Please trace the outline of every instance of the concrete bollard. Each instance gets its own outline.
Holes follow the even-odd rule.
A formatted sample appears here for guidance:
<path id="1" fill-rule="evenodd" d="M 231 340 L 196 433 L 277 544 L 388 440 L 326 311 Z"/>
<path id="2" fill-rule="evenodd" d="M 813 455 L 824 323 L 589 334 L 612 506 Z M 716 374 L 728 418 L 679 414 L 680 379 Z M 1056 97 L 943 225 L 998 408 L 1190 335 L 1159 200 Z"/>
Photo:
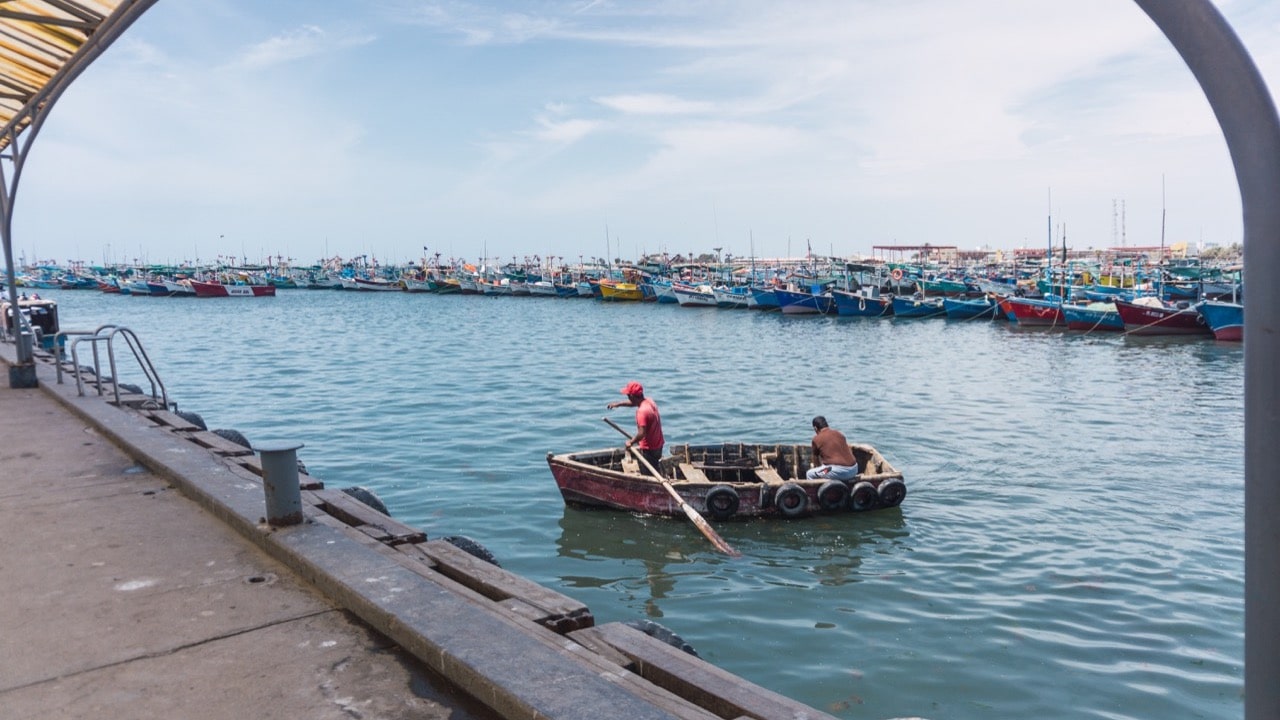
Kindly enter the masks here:
<path id="1" fill-rule="evenodd" d="M 282 442 L 255 443 L 252 449 L 260 454 L 266 503 L 266 515 L 268 524 L 273 527 L 281 527 L 300 524 L 303 520 L 299 479 L 297 465 L 297 450 L 304 446 L 301 442 Z"/>

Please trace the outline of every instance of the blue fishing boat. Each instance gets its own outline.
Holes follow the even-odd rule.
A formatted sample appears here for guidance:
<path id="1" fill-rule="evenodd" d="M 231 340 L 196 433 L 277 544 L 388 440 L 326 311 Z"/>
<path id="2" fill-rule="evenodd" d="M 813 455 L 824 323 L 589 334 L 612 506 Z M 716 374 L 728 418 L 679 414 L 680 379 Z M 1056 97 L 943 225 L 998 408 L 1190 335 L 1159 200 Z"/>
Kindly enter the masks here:
<path id="1" fill-rule="evenodd" d="M 1243 305 L 1236 303 L 1211 300 L 1205 300 L 1197 306 L 1199 312 L 1214 334 L 1215 339 L 1223 341 L 1243 341 L 1244 326 L 1243 322 Z"/>
<path id="2" fill-rule="evenodd" d="M 1061 306 L 1061 312 L 1069 330 L 1089 332 L 1096 331 L 1121 332 L 1125 330 L 1124 323 L 1112 302 L 1092 302 L 1087 304 L 1065 304 Z"/>
<path id="3" fill-rule="evenodd" d="M 893 296 L 893 313 L 895 317 L 914 318 L 945 317 L 946 311 L 943 305 L 943 299 L 938 297 Z"/>
<path id="4" fill-rule="evenodd" d="M 837 314 L 841 316 L 864 317 L 879 317 L 893 314 L 893 307 L 892 296 L 879 294 L 878 288 L 869 288 L 865 286 L 854 292 L 835 289 L 831 293 Z"/>
<path id="5" fill-rule="evenodd" d="M 774 290 L 782 314 L 827 314 L 834 311 L 834 303 L 831 295 L 826 293 L 808 292 L 796 289 L 779 289 Z"/>
<path id="6" fill-rule="evenodd" d="M 999 311 L 999 305 L 989 297 L 984 296 L 977 298 L 956 298 L 946 297 L 942 299 L 942 304 L 948 319 L 957 320 L 984 319 L 991 319 L 1004 318 Z"/>
<path id="7" fill-rule="evenodd" d="M 748 300 L 748 308 L 760 310 L 773 310 L 781 308 L 773 287 L 757 286 L 750 287 L 750 297 Z"/>

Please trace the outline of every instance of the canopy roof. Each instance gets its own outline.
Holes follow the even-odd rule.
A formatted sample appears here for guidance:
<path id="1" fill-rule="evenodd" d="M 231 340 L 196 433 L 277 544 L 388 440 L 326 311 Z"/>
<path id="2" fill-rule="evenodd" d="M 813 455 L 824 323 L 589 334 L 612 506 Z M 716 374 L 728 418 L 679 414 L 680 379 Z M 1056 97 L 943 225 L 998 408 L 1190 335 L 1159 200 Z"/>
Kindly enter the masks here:
<path id="1" fill-rule="evenodd" d="M 155 0 L 0 0 L 0 149 L 7 148 L 22 131 L 35 122 L 47 105 L 56 99 L 71 81 Z"/>

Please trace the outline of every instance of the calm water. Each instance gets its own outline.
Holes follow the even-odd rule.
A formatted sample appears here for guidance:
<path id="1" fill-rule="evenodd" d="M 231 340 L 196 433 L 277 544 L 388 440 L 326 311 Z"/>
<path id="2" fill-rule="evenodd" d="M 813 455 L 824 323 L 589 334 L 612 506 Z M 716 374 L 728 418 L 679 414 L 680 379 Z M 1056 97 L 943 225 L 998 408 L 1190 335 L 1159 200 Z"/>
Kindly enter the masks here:
<path id="1" fill-rule="evenodd" d="M 1241 345 L 1199 340 L 1078 335 L 981 322 L 791 318 L 773 314 L 575 300 L 288 291 L 273 299 L 184 299 L 116 297 L 81 291 L 48 291 L 60 301 L 64 329 L 87 329 L 109 321 L 137 331 L 181 409 L 199 412 L 211 427 L 237 428 L 252 439 L 297 439 L 309 470 L 332 487 L 361 483 L 377 491 L 398 518 L 437 534 L 467 534 L 490 548 L 506 567 L 588 603 L 600 622 L 649 616 L 683 635 L 707 660 L 840 717 L 1238 718 L 1243 713 L 1243 355 Z M 627 380 L 641 380 L 661 407 L 668 441 L 808 441 L 810 417 L 821 413 L 853 440 L 872 443 L 906 474 L 909 494 L 900 510 L 789 522 L 721 523 L 717 530 L 745 556 L 735 560 L 717 554 L 687 521 L 565 508 L 545 463 L 545 453 L 619 445 L 620 437 L 599 419 L 606 414 L 629 426 L 629 410 L 604 411 Z"/>

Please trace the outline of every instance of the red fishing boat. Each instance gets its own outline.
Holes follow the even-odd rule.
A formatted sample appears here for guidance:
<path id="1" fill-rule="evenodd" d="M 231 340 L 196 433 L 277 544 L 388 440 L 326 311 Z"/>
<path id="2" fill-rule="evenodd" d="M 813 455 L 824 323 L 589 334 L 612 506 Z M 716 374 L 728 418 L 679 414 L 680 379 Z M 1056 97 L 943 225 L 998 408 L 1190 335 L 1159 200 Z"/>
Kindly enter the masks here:
<path id="1" fill-rule="evenodd" d="M 251 297 L 274 296 L 276 289 L 274 285 L 227 284 L 210 282 L 202 282 L 193 279 L 189 281 L 197 297 Z"/>
<path id="2" fill-rule="evenodd" d="M 1113 301 L 1128 334 L 1137 335 L 1213 335 L 1212 331 L 1199 311 L 1198 304 L 1189 302 L 1169 303 L 1152 296 L 1138 298 L 1131 302 L 1118 299 Z"/>
<path id="3" fill-rule="evenodd" d="M 718 521 L 738 517 L 801 517 L 816 513 L 838 513 L 894 507 L 902 502 L 907 492 L 902 473 L 891 466 L 872 445 L 850 444 L 861 471 L 853 481 L 805 479 L 805 471 L 809 468 L 810 444 L 778 445 L 725 443 L 710 445 L 668 445 L 671 454 L 660 461 L 658 469 L 686 504 Z M 620 447 L 562 454 L 547 453 L 547 461 L 566 504 L 616 509 L 658 515 L 680 516 L 685 511 L 654 477 L 644 473 Z"/>
<path id="4" fill-rule="evenodd" d="M 1065 328 L 1066 324 L 1059 302 L 1041 299 L 1008 296 L 1001 300 L 1000 307 L 1015 320 L 1019 326 L 1053 326 Z"/>

